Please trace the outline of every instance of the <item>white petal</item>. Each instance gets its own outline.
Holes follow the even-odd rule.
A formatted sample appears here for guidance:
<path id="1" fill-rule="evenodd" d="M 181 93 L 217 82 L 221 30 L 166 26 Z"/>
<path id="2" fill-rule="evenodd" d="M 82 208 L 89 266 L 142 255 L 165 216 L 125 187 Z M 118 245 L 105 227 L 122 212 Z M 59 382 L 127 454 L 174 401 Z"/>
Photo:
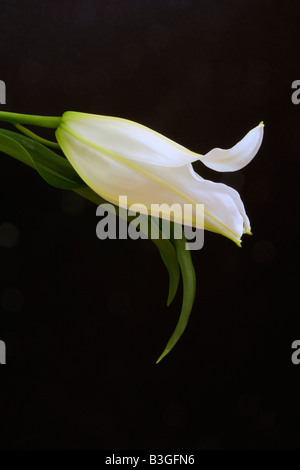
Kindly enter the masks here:
<path id="1" fill-rule="evenodd" d="M 199 159 L 203 156 L 190 151 L 184 147 L 156 132 L 140 124 L 125 119 L 96 115 L 72 112 L 65 112 L 62 118 L 62 124 L 67 126 L 71 131 L 76 133 L 91 143 L 108 151 L 129 160 L 148 163 L 160 166 L 173 167 L 178 167 Z"/>
<path id="2" fill-rule="evenodd" d="M 202 178 L 195 172 L 191 164 L 183 168 L 164 170 L 160 172 L 161 177 L 165 176 L 171 184 L 177 185 L 177 188 L 181 188 L 185 195 L 189 198 L 200 204 L 204 204 L 205 218 L 205 229 L 222 234 L 233 240 L 239 244 L 242 235 L 245 227 L 249 221 L 246 215 L 243 204 L 238 193 L 232 188 L 220 183 L 216 183 Z"/>
<path id="3" fill-rule="evenodd" d="M 212 150 L 202 157 L 200 159 L 206 166 L 214 170 L 221 172 L 235 171 L 240 169 L 247 165 L 254 157 L 258 151 L 261 145 L 263 137 L 263 130 L 264 126 L 261 122 L 257 127 L 248 132 L 246 136 L 232 148 L 227 150 L 216 148 Z"/>
<path id="4" fill-rule="evenodd" d="M 222 183 L 215 183 L 209 180 L 205 180 L 193 170 L 192 165 L 189 165 L 190 171 L 195 179 L 199 181 L 206 181 L 207 185 L 211 185 L 211 189 L 213 192 L 217 185 L 219 191 L 222 191 L 230 196 L 234 202 L 239 212 L 243 219 L 243 233 L 251 234 L 250 222 L 245 210 L 244 205 L 238 192 L 234 189 Z"/>
<path id="5" fill-rule="evenodd" d="M 114 159 L 99 149 L 86 145 L 59 126 L 56 132 L 57 139 L 69 161 L 85 182 L 97 193 L 109 201 L 118 204 L 121 195 L 127 196 L 128 206 L 134 204 L 144 204 L 150 212 L 151 204 L 160 204 L 165 203 L 171 205 L 175 203 L 184 204 L 192 204 L 194 208 L 196 204 L 204 204 L 205 218 L 205 228 L 224 235 L 238 243 L 244 229 L 244 218 L 238 202 L 239 197 L 234 190 L 223 184 L 215 183 L 203 179 L 194 172 L 190 164 L 180 168 L 166 168 L 139 162 Z M 189 225 L 196 225 L 195 211 Z M 182 216 L 178 212 L 175 216 L 175 221 Z"/>

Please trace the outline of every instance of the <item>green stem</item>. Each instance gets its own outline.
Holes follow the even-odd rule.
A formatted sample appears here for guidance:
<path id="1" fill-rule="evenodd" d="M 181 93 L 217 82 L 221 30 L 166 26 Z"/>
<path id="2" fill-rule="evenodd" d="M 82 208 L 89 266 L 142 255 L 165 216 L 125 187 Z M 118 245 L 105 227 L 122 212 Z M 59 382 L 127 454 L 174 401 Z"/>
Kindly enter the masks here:
<path id="1" fill-rule="evenodd" d="M 20 124 L 14 124 L 16 128 L 20 131 L 25 135 L 33 139 L 42 144 L 53 148 L 60 149 L 59 143 L 50 141 L 39 136 Z"/>
<path id="2" fill-rule="evenodd" d="M 0 121 L 7 122 L 14 124 L 36 125 L 37 126 L 56 129 L 59 125 L 62 117 L 47 116 L 31 115 L 15 113 L 0 111 Z"/>

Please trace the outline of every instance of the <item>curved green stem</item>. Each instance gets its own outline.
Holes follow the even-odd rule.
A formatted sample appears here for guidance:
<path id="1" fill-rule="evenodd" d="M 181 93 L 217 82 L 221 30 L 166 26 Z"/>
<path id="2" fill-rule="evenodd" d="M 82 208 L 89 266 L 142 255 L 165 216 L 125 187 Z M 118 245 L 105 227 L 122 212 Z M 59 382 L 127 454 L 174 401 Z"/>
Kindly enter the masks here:
<path id="1" fill-rule="evenodd" d="M 37 126 L 56 129 L 59 125 L 62 117 L 31 115 L 15 113 L 0 111 L 0 121 L 8 122 L 14 124 L 36 125 Z"/>
<path id="2" fill-rule="evenodd" d="M 19 130 L 25 135 L 31 138 L 32 138 L 40 143 L 53 148 L 60 149 L 59 143 L 50 141 L 39 136 L 20 124 L 14 124 L 17 129 Z"/>

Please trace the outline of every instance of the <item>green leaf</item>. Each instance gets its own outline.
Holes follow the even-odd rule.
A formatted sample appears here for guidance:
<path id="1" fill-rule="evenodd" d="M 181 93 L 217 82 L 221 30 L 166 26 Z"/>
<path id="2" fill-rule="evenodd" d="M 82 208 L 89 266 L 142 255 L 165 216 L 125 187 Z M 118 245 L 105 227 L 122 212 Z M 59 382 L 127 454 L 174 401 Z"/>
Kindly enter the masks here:
<path id="1" fill-rule="evenodd" d="M 162 224 L 160 219 L 156 217 L 152 217 L 149 221 L 148 232 L 151 233 L 151 220 L 158 227 L 159 233 L 159 239 L 152 239 L 153 243 L 156 245 L 160 252 L 161 257 L 168 271 L 169 275 L 169 289 L 167 302 L 167 306 L 169 306 L 173 300 L 177 292 L 180 279 L 180 271 L 177 256 L 176 249 L 170 241 L 166 232 L 165 224 Z M 171 222 L 171 232 L 173 229 L 173 225 Z"/>
<path id="2" fill-rule="evenodd" d="M 73 190 L 79 188 L 85 187 L 86 185 L 66 159 L 61 157 L 48 148 L 32 139 L 11 131 L 0 129 L 0 150 L 36 169 L 42 178 L 49 184 L 57 188 Z"/>
<path id="3" fill-rule="evenodd" d="M 157 240 L 152 240 L 159 250 L 162 259 L 168 271 L 169 277 L 169 289 L 167 302 L 167 306 L 169 306 L 173 300 L 177 292 L 180 278 L 180 271 L 175 249 L 169 240 L 163 239 L 159 239 Z"/>
<path id="4" fill-rule="evenodd" d="M 186 328 L 193 305 L 196 291 L 196 277 L 190 251 L 185 249 L 186 240 L 183 230 L 181 239 L 173 239 L 174 246 L 176 247 L 176 252 L 182 276 L 183 286 L 183 298 L 182 307 L 178 322 L 175 329 L 164 350 L 160 357 L 158 358 L 157 363 L 159 363 L 174 347 L 182 335 Z"/>

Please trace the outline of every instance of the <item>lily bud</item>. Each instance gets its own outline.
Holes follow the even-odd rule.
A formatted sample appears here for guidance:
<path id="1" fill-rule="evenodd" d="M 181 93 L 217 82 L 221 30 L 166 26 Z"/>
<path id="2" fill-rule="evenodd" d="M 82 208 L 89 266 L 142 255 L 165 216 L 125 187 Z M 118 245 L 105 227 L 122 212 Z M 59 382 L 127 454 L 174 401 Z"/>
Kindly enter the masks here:
<path id="1" fill-rule="evenodd" d="M 158 133 L 142 125 L 125 119 L 73 112 L 65 112 L 56 131 L 56 138 L 66 157 L 85 183 L 106 200 L 118 205 L 120 195 L 127 195 L 127 206 L 142 204 L 151 212 L 151 205 L 167 203 L 170 207 L 175 203 L 180 205 L 191 204 L 195 210 L 188 224 L 197 227 L 196 204 L 204 204 L 204 228 L 224 235 L 239 244 L 243 233 L 250 233 L 250 223 L 238 192 L 224 184 L 205 180 L 194 171 L 192 163 L 199 160 L 208 167 L 217 171 L 235 171 L 241 169 L 251 161 L 259 149 L 263 138 L 263 122 L 254 128 L 239 142 L 229 150 L 225 150 L 217 148 L 204 155 L 193 152 Z"/>

